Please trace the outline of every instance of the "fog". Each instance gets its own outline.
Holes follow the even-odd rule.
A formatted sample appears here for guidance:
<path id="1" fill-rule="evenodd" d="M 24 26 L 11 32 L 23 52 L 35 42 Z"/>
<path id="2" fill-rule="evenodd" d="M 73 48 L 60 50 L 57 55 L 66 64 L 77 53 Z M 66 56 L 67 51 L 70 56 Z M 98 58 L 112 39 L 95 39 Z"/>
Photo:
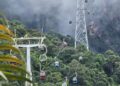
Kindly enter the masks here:
<path id="1" fill-rule="evenodd" d="M 36 21 L 36 19 L 35 15 L 38 16 L 37 19 L 41 15 L 45 16 L 46 21 L 45 23 L 49 26 L 45 27 L 44 28 L 44 29 L 48 29 L 50 25 L 56 27 L 50 27 L 51 30 L 51 28 L 55 28 L 54 30 L 60 33 L 65 35 L 68 34 L 74 34 L 75 25 L 76 7 L 76 0 L 1 0 L 0 5 L 0 10 L 4 12 L 7 16 L 19 16 L 22 21 L 30 23 L 28 22 Z M 86 14 L 87 26 L 92 22 L 94 22 L 97 26 L 102 28 L 101 25 L 103 23 L 107 24 L 113 17 L 118 16 L 119 16 L 120 12 L 120 8 L 119 3 L 120 5 L 120 0 L 88 0 L 88 3 L 86 3 L 86 13 L 89 12 L 89 14 Z M 69 21 L 72 21 L 72 24 L 69 24 Z M 100 21 L 102 18 L 103 22 Z M 39 21 L 43 21 L 41 20 L 39 19 Z M 36 24 L 40 24 L 39 22 Z"/>

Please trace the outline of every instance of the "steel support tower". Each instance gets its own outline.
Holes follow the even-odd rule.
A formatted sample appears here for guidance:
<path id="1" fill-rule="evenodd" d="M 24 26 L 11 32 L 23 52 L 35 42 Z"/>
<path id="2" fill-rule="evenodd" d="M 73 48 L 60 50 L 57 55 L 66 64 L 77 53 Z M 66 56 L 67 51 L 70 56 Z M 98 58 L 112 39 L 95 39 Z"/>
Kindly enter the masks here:
<path id="1" fill-rule="evenodd" d="M 89 51 L 88 37 L 87 32 L 86 19 L 86 15 L 85 11 L 86 11 L 85 5 L 87 2 L 87 0 L 77 0 L 77 4 L 76 15 L 76 22 L 75 35 L 75 48 L 76 48 L 78 44 L 84 45 Z"/>
<path id="2" fill-rule="evenodd" d="M 32 48 L 36 47 L 41 48 L 45 46 L 45 44 L 43 44 L 44 39 L 46 39 L 46 37 L 34 37 L 30 38 L 28 37 L 26 38 L 23 37 L 19 38 L 14 38 L 15 42 L 15 45 L 14 46 L 18 48 L 26 48 L 26 57 L 27 55 L 26 62 L 27 60 L 26 65 L 26 69 L 27 71 L 30 75 L 27 74 L 26 77 L 27 78 L 31 80 L 32 82 L 32 76 L 31 63 L 31 48 Z M 25 86 L 33 86 L 33 84 L 26 81 L 25 84 Z M 23 42 L 21 41 L 26 41 L 24 40 L 28 41 L 28 43 L 20 44 L 18 44 L 18 41 Z M 31 40 L 38 40 L 38 43 L 30 43 Z"/>

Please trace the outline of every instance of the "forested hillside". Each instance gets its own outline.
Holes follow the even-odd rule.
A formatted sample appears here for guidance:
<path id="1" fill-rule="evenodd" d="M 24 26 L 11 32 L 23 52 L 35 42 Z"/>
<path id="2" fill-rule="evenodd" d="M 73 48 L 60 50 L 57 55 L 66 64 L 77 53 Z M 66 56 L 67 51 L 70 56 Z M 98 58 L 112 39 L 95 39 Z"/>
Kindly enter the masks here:
<path id="1" fill-rule="evenodd" d="M 17 29 L 17 37 L 25 37 L 23 36 L 31 37 L 35 37 L 46 36 L 47 39 L 43 42 L 47 45 L 48 51 L 47 56 L 47 60 L 41 63 L 39 59 L 40 55 L 43 55 L 44 49 L 42 50 L 38 48 L 33 48 L 31 54 L 32 54 L 31 58 L 32 60 L 32 64 L 33 82 L 36 84 L 33 86 L 60 86 L 63 84 L 62 83 L 66 82 L 66 78 L 67 76 L 67 80 L 68 86 L 119 86 L 120 84 L 120 60 L 120 56 L 116 53 L 110 50 L 107 51 L 102 54 L 98 54 L 91 51 L 86 50 L 86 48 L 85 47 L 81 45 L 77 46 L 77 49 L 75 49 L 73 45 L 74 39 L 70 36 L 63 36 L 57 33 L 52 32 L 46 33 L 42 33 L 35 30 L 30 30 L 25 28 L 25 25 L 17 21 L 9 21 L 9 24 L 12 29 L 11 30 Z M 47 74 L 42 79 L 40 76 L 40 62 L 42 70 Z M 60 63 L 56 67 L 55 63 L 56 61 Z M 74 80 L 75 76 L 77 79 L 77 81 Z M 23 51 L 24 53 L 24 48 Z M 16 86 L 18 85 L 13 85 Z"/>

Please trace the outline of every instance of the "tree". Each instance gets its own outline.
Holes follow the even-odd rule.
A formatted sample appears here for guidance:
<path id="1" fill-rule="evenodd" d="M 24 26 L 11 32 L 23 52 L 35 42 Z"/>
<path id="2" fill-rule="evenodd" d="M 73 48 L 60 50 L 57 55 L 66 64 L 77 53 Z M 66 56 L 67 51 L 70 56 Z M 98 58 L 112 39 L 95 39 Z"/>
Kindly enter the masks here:
<path id="1" fill-rule="evenodd" d="M 18 57 L 12 54 L 9 53 L 11 52 L 15 52 L 17 53 L 13 53 L 17 55 L 21 54 L 20 50 L 16 48 L 13 46 L 14 40 L 12 37 L 15 35 L 5 26 L 1 25 L 0 26 L 0 43 L 1 41 L 0 46 L 0 51 L 2 54 L 0 56 L 0 75 L 1 75 L 3 79 L 2 80 L 4 79 L 8 81 L 11 80 L 26 81 L 32 82 L 28 79 L 24 77 L 26 76 L 24 75 L 28 74 L 25 69 L 25 62 L 21 60 L 20 61 L 20 57 Z"/>

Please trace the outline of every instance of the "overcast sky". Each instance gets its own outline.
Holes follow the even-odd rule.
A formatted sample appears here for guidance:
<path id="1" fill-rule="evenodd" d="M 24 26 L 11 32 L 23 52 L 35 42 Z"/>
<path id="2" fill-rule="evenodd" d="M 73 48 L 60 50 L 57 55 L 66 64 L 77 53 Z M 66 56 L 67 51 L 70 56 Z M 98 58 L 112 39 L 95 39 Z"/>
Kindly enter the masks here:
<path id="1" fill-rule="evenodd" d="M 52 14 L 53 11 L 54 13 L 56 14 L 52 15 L 58 19 L 59 26 L 58 28 L 61 33 L 68 34 L 72 34 L 74 33 L 75 25 L 76 6 L 76 0 L 0 0 L 0 9 L 1 11 L 5 11 L 7 15 L 17 15 L 22 17 L 24 19 L 25 17 L 27 21 L 28 18 L 28 20 L 32 18 L 30 17 L 35 14 L 44 14 L 44 15 L 48 14 Z M 109 16 L 105 16 L 109 19 L 108 20 L 112 17 L 110 16 L 118 16 L 119 13 L 120 15 L 120 0 L 88 0 L 87 7 L 87 11 L 91 13 L 90 14 L 86 16 L 89 22 L 94 21 L 99 22 L 99 18 L 100 20 L 103 16 L 107 15 Z M 73 24 L 71 25 L 68 24 L 69 20 L 73 21 Z M 56 13 L 54 12 L 55 7 L 58 11 Z"/>

